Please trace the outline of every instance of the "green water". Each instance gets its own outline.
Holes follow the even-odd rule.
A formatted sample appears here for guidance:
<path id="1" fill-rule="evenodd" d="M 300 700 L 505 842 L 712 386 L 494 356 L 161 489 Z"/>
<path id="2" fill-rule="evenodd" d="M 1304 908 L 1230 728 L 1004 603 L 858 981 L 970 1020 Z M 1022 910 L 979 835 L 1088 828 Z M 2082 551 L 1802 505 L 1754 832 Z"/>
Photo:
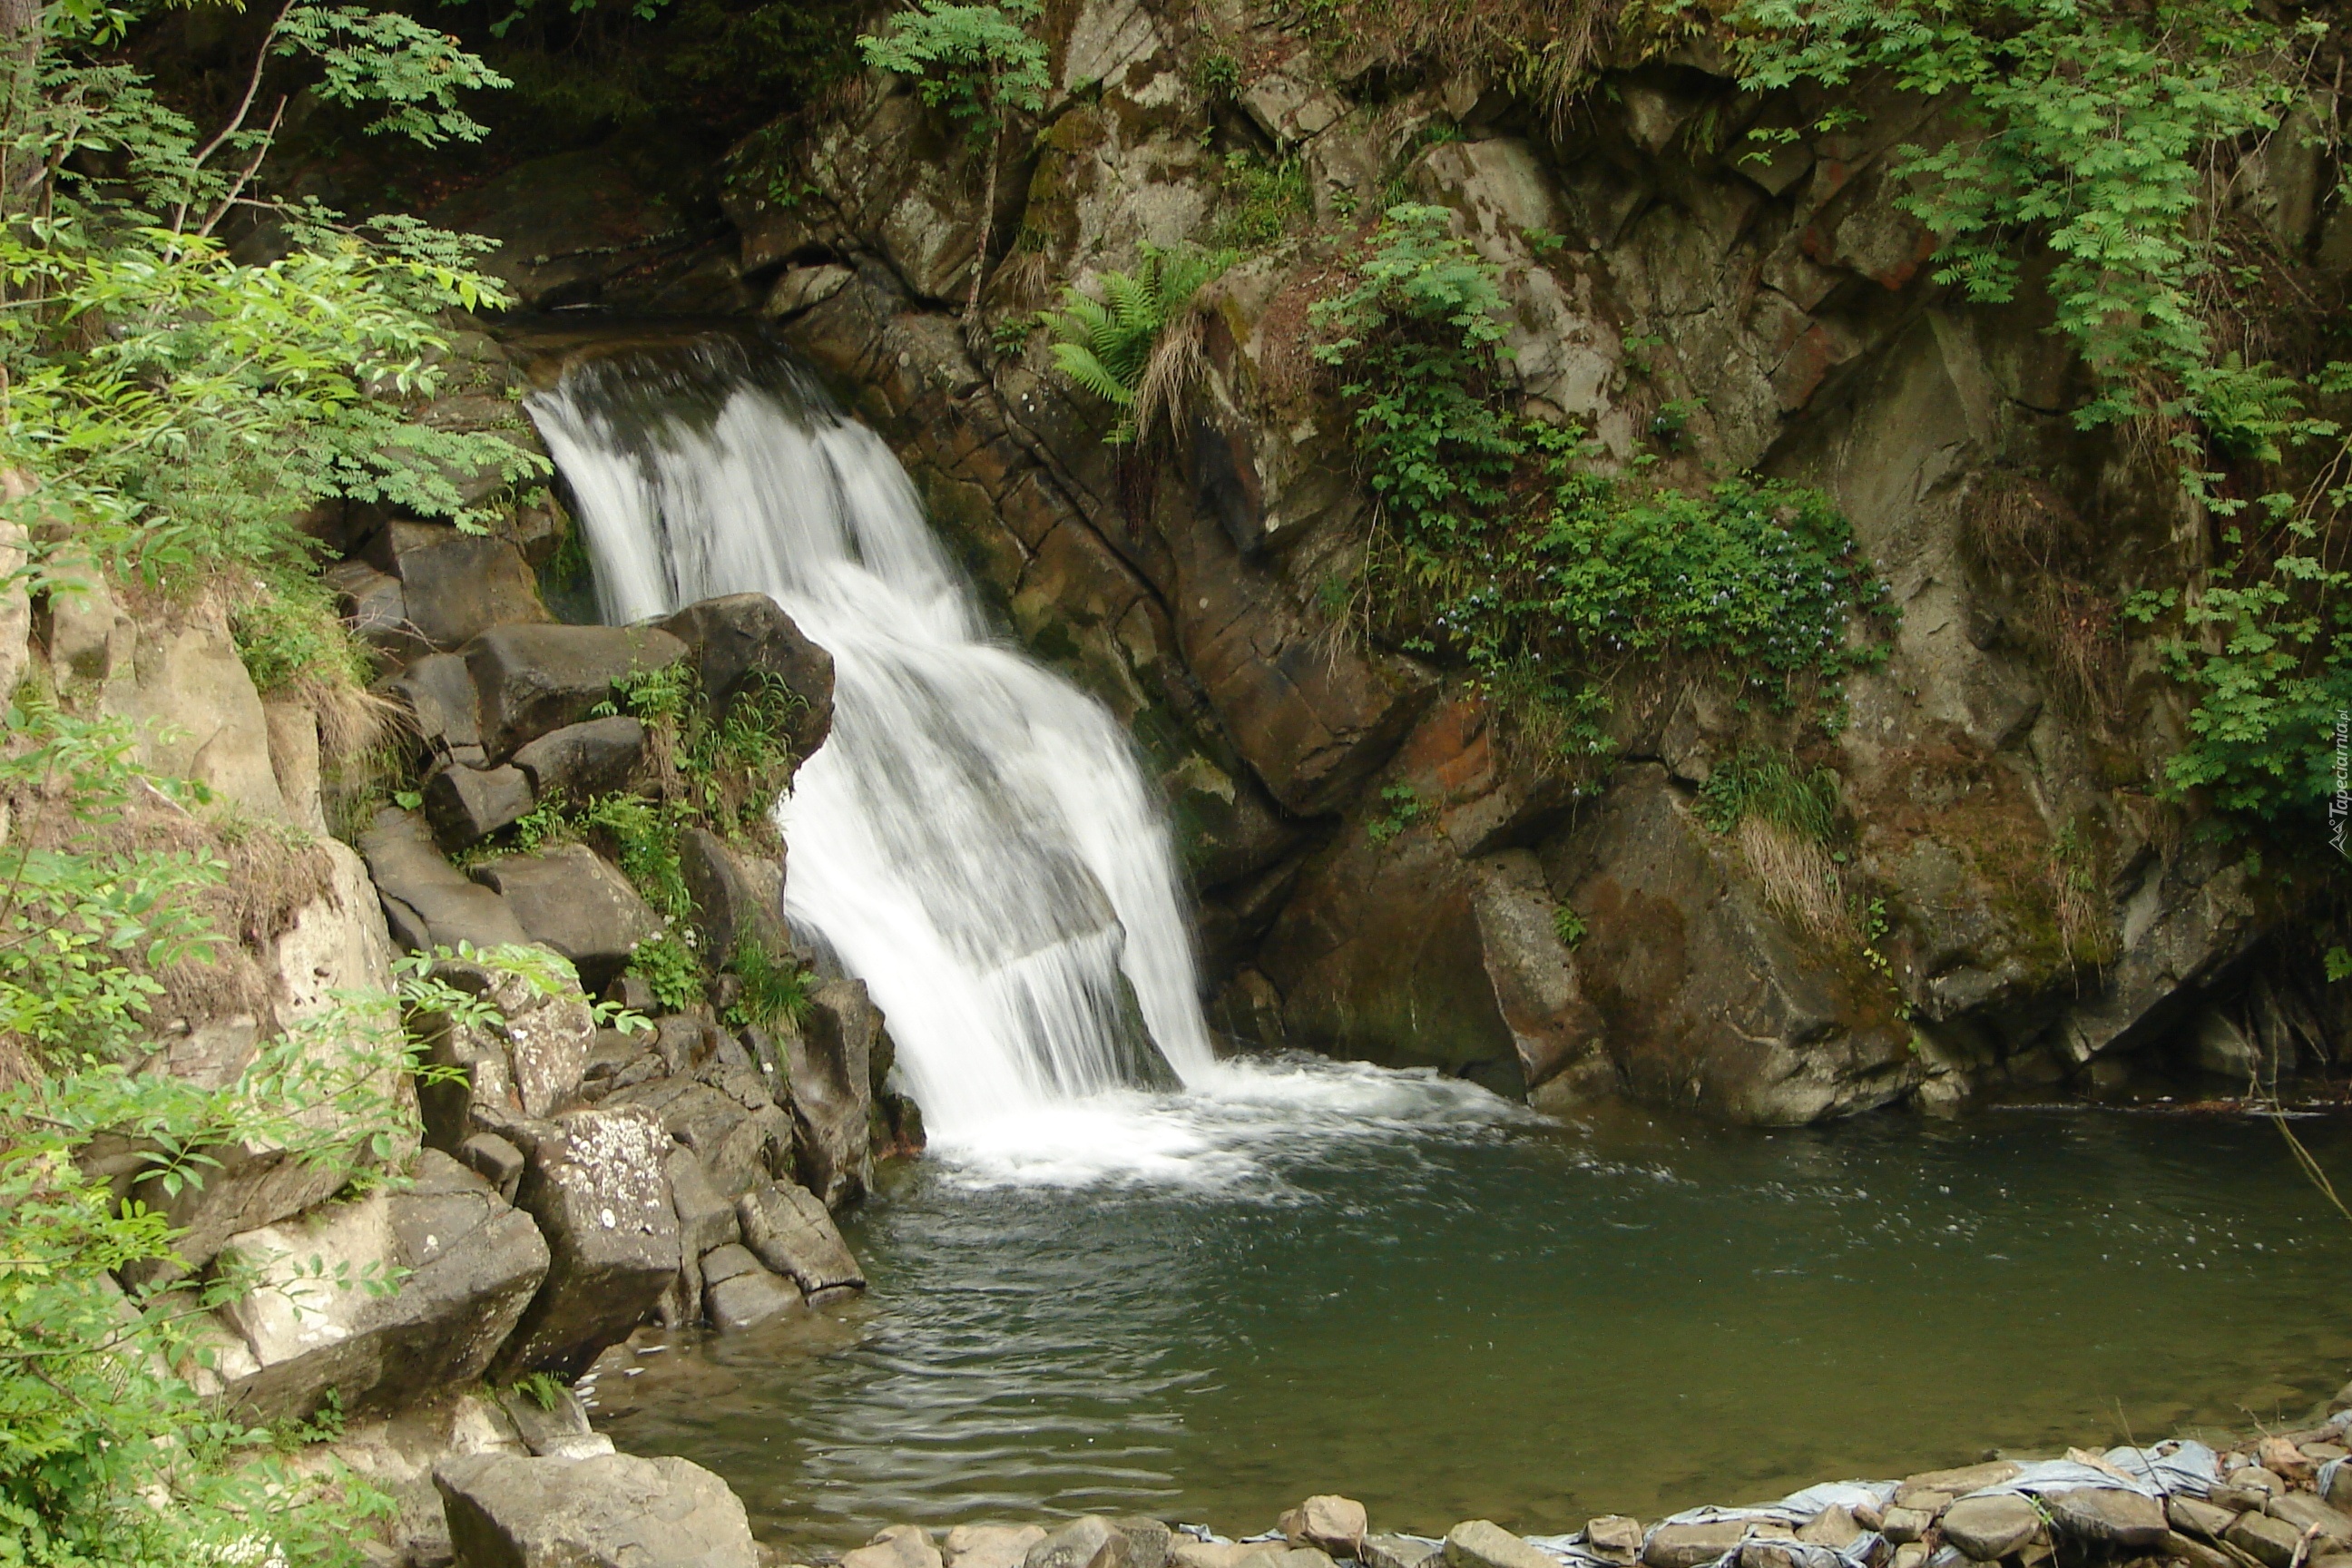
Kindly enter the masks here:
<path id="1" fill-rule="evenodd" d="M 2279 1131 L 2265 1122 L 2152 1113 L 2005 1111 L 1945 1123 L 1889 1115 L 1818 1130 L 1748 1133 L 1623 1116 L 1567 1128 L 1511 1115 L 1454 1087 L 1335 1068 L 1261 1073 L 1208 1100 L 1134 1104 L 1077 1131 L 1069 1160 L 979 1152 L 904 1165 L 847 1228 L 874 1280 L 866 1303 L 767 1333 L 684 1341 L 600 1382 L 598 1418 L 628 1450 L 681 1453 L 722 1473 L 767 1533 L 812 1545 L 854 1545 L 880 1525 L 1136 1510 L 1245 1533 L 1311 1491 L 1339 1490 L 1365 1500 L 1377 1528 L 1433 1531 L 1478 1515 L 1531 1532 L 1579 1527 L 1588 1516 L 1772 1497 L 1817 1479 L 1887 1475 L 1978 1457 L 2296 1418 L 2335 1388 L 2352 1357 L 2352 1228 L 2299 1177 Z M 2309 1120 L 2298 1129 L 2325 1165 L 2352 1172 L 2352 1127 Z"/>

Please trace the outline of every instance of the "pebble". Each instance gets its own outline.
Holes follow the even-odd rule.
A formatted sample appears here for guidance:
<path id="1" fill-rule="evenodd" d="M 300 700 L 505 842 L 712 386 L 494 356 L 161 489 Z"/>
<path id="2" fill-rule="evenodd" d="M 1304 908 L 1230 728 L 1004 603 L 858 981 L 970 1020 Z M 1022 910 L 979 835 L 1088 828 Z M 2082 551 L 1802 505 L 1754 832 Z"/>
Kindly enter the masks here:
<path id="1" fill-rule="evenodd" d="M 1924 1544 L 1914 1542 L 1899 1544 L 1894 1555 L 1889 1568 L 1924 1568 L 1928 1560 L 1928 1550 Z"/>
<path id="2" fill-rule="evenodd" d="M 1299 1507 L 1284 1512 L 1276 1527 L 1294 1546 L 1302 1544 L 1319 1548 L 1336 1556 L 1356 1557 L 1369 1529 L 1367 1511 L 1360 1502 L 1335 1494 L 1322 1494 L 1307 1498 Z"/>

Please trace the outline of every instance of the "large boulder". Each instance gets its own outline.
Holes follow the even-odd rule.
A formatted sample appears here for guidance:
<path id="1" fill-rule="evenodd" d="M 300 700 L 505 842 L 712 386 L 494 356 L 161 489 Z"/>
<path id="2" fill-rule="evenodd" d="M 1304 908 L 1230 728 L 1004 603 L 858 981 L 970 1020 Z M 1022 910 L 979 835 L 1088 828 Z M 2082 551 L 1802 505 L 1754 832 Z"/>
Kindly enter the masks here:
<path id="1" fill-rule="evenodd" d="M 661 932 L 662 921 L 621 873 L 586 846 L 574 844 L 488 861 L 470 869 L 471 879 L 499 892 L 530 940 L 553 949 L 572 963 L 586 991 L 598 993 L 626 966 L 637 945 Z"/>
<path id="2" fill-rule="evenodd" d="M 425 1041 L 427 1063 L 454 1071 L 420 1088 L 419 1099 L 427 1142 L 454 1152 L 477 1134 L 511 1130 L 519 1121 L 539 1121 L 568 1104 L 578 1091 L 597 1034 L 593 1012 L 577 991 L 544 991 L 520 975 L 468 960 L 450 959 L 434 965 L 433 977 L 488 1004 L 496 1022 L 419 1012 L 411 1026 Z"/>
<path id="3" fill-rule="evenodd" d="M 614 1454 L 576 1460 L 477 1453 L 436 1466 L 433 1479 L 443 1497 L 458 1568 L 756 1568 L 760 1562 L 742 1504 L 718 1477 L 685 1459 Z"/>
<path id="4" fill-rule="evenodd" d="M 439 851 L 418 815 L 386 806 L 361 836 L 359 847 L 378 891 L 393 939 L 405 950 L 454 949 L 462 942 L 481 949 L 526 942 L 530 940 L 518 918 L 495 891 L 468 880 Z"/>
<path id="5" fill-rule="evenodd" d="M 306 1417 L 332 1394 L 348 1412 L 394 1404 L 426 1390 L 467 1383 L 479 1376 L 541 1285 L 550 1252 L 530 1219 L 509 1205 L 478 1176 L 436 1150 L 420 1154 L 415 1182 L 405 1192 L 379 1192 L 230 1238 L 219 1255 L 223 1266 L 250 1274 L 252 1288 L 215 1314 L 235 1338 L 216 1352 L 212 1373 L 240 1407 L 268 1419 Z"/>
<path id="6" fill-rule="evenodd" d="M 607 1108 L 631 1107 L 656 1118 L 667 1135 L 693 1155 L 714 1192 L 729 1201 L 763 1183 L 790 1163 L 793 1143 L 792 1122 L 769 1099 L 754 1068 L 713 1063 L 704 1065 L 703 1076 L 717 1082 L 672 1076 L 616 1090 L 601 1102 Z"/>
<path id="7" fill-rule="evenodd" d="M 752 593 L 712 598 L 689 605 L 657 624 L 687 646 L 695 659 L 701 688 L 717 715 L 723 715 L 751 683 L 764 676 L 778 681 L 799 700 L 789 737 L 794 753 L 804 758 L 829 734 L 833 710 L 834 668 L 831 653 L 804 637 L 788 614 L 767 595 Z"/>
<path id="8" fill-rule="evenodd" d="M 777 954 L 788 947 L 782 917 L 782 870 L 778 862 L 740 852 L 709 829 L 695 825 L 680 833 L 677 846 L 683 877 L 698 924 L 707 939 L 706 951 L 724 957 L 746 938 Z"/>
<path id="9" fill-rule="evenodd" d="M 502 763 L 522 744 L 592 717 L 593 709 L 612 700 L 614 682 L 629 674 L 660 668 L 686 656 L 688 649 L 677 637 L 656 628 L 551 625 L 495 626 L 470 642 L 463 652 L 478 694 L 481 738 L 489 761 Z"/>
<path id="10" fill-rule="evenodd" d="M 518 1192 L 519 1205 L 537 1221 L 552 1254 L 545 1281 L 491 1370 L 501 1380 L 539 1369 L 575 1377 L 602 1352 L 643 1321 L 680 1270 L 679 1228 L 663 1170 L 671 1142 L 656 1118 L 638 1109 L 604 1107 L 564 1113 L 539 1136 Z"/>
<path id="11" fill-rule="evenodd" d="M 467 532 L 447 525 L 394 521 L 372 540 L 364 554 L 367 562 L 399 581 L 405 626 L 437 649 L 454 649 L 491 626 L 506 624 L 546 622 L 551 619 L 540 597 L 534 574 L 511 540 L 491 534 Z"/>
<path id="12" fill-rule="evenodd" d="M 736 1243 L 717 1247 L 700 1259 L 699 1272 L 703 1280 L 702 1306 L 710 1326 L 724 1331 L 737 1331 L 757 1326 L 804 1306 L 803 1293 L 793 1281 L 767 1268 L 749 1249 Z"/>
<path id="13" fill-rule="evenodd" d="M 140 763 L 157 774 L 202 782 L 226 801 L 263 817 L 290 821 L 271 759 L 268 721 L 259 695 L 232 637 L 226 611 L 209 597 L 189 606 L 140 619 L 129 669 L 117 671 L 103 691 L 103 710 L 131 721 L 137 735 Z"/>
<path id="14" fill-rule="evenodd" d="M 450 853 L 460 851 L 516 823 L 531 811 L 537 801 L 529 775 L 511 764 L 486 769 L 453 763 L 436 772 L 426 783 L 423 794 L 424 809 L 436 843 Z"/>
<path id="15" fill-rule="evenodd" d="M 831 980 L 814 988 L 806 1023 L 787 1039 L 791 1105 L 797 1131 L 800 1179 L 831 1209 L 864 1194 L 871 1180 L 871 1063 L 882 1028 L 882 1016 L 870 1001 L 862 980 Z"/>
<path id="16" fill-rule="evenodd" d="M 1546 874 L 1590 928 L 1577 956 L 1579 975 L 1603 1024 L 1608 1056 L 1627 1085 L 1642 1100 L 1692 1107 L 1738 1122 L 1791 1125 L 1868 1109 L 1902 1096 L 1916 1080 L 1920 1068 L 1895 984 L 1868 964 L 1854 943 L 1816 940 L 1769 905 L 1733 838 L 1709 833 L 1660 767 L 1644 763 L 1622 768 L 1585 823 L 1546 849 Z"/>
<path id="17" fill-rule="evenodd" d="M 560 798 L 575 803 L 629 788 L 643 761 L 646 731 L 637 719 L 615 714 L 565 726 L 518 748 L 511 763 L 529 777 L 540 799 Z"/>
<path id="18" fill-rule="evenodd" d="M 824 1293 L 864 1288 L 863 1272 L 823 1204 L 804 1188 L 788 1184 L 768 1184 L 742 1195 L 736 1208 L 745 1245 L 762 1263 L 779 1274 L 790 1277 L 813 1299 Z"/>
<path id="19" fill-rule="evenodd" d="M 477 691 L 466 660 L 456 654 L 436 653 L 414 660 L 396 675 L 378 684 L 377 690 L 406 710 L 410 726 L 431 755 L 463 765 L 478 766 L 484 763 Z"/>

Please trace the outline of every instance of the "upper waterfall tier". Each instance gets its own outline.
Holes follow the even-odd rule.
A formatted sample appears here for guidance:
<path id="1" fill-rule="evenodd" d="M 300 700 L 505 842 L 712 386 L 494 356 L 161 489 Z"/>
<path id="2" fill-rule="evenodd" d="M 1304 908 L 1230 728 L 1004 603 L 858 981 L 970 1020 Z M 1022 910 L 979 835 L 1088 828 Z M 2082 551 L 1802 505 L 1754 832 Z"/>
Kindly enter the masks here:
<path id="1" fill-rule="evenodd" d="M 991 636 L 978 601 L 929 529 L 905 471 L 876 434 L 842 414 L 793 366 L 730 337 L 579 362 L 529 405 L 571 489 L 606 620 L 631 623 L 715 595 L 770 593 L 836 661 L 834 731 L 778 809 L 790 855 L 785 913 L 866 983 L 888 1018 L 900 1064 L 934 1133 L 946 1139 L 1042 1104 L 1123 1085 L 1200 1077 L 1212 1060 L 1161 806 L 1127 736 L 1097 701 Z"/>

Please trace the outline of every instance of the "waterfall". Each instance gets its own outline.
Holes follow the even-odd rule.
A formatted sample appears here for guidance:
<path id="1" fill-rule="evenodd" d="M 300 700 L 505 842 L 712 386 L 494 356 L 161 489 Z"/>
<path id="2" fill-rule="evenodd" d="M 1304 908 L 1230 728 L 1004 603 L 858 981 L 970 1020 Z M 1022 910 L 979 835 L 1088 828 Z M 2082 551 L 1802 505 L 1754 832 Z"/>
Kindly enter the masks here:
<path id="1" fill-rule="evenodd" d="M 1203 1079 L 1212 1062 L 1166 824 L 1135 748 L 1099 702 L 991 636 L 973 592 L 929 530 L 907 474 L 875 433 L 845 416 L 782 357 L 719 336 L 575 362 L 528 405 L 573 496 L 604 619 L 625 625 L 727 593 L 769 593 L 835 661 L 834 728 L 777 810 L 788 850 L 785 917 L 866 986 L 887 1016 L 901 1069 L 935 1136 L 949 1143 L 1003 1120 L 1124 1085 Z"/>

